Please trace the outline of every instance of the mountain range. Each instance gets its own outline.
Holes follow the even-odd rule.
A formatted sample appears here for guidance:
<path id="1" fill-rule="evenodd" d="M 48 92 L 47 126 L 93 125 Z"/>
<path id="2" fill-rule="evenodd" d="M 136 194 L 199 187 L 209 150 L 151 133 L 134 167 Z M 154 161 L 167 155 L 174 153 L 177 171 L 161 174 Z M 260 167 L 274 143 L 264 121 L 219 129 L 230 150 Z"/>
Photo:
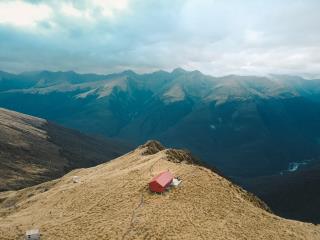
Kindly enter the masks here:
<path id="1" fill-rule="evenodd" d="M 188 71 L 178 68 L 171 72 L 160 71 L 148 74 L 139 74 L 129 71 L 108 75 L 86 74 L 78 74 L 74 72 L 52 72 L 46 71 L 17 74 L 0 73 L 0 106 L 47 119 L 67 127 L 76 129 L 86 133 L 127 141 L 134 145 L 140 144 L 149 139 L 157 139 L 171 146 L 189 149 L 207 163 L 218 168 L 228 176 L 241 177 L 253 177 L 274 174 L 287 171 L 296 162 L 301 168 L 319 161 L 320 151 L 320 80 L 308 80 L 295 76 L 272 75 L 265 77 L 243 76 L 230 75 L 223 77 L 214 77 L 205 75 L 198 71 Z"/>
<path id="2" fill-rule="evenodd" d="M 100 141 L 89 146 L 98 146 L 99 158 L 88 166 L 90 157 L 83 164 L 67 167 L 65 171 L 59 171 L 60 175 L 76 167 L 91 166 L 116 156 L 110 153 L 119 146 L 136 146 L 150 139 L 156 139 L 170 146 L 190 150 L 209 167 L 218 169 L 225 176 L 261 197 L 276 213 L 285 217 L 320 223 L 318 201 L 320 194 L 315 190 L 319 184 L 320 167 L 320 80 L 303 78 L 298 76 L 270 75 L 262 77 L 229 75 L 222 77 L 209 76 L 197 71 L 188 71 L 178 68 L 171 72 L 161 71 L 145 74 L 140 74 L 130 71 L 106 75 L 90 74 L 80 74 L 73 72 L 55 72 L 45 71 L 16 74 L 0 72 L 0 106 L 49 120 L 49 126 L 65 126 L 50 132 L 61 137 L 54 143 L 60 147 L 66 145 L 63 131 L 70 128 L 75 129 L 76 135 L 83 133 L 93 136 Z M 74 163 L 79 158 L 78 145 L 73 150 L 73 154 L 77 154 Z M 71 135 L 69 143 L 82 138 Z M 108 143 L 100 145 L 101 138 L 109 138 Z M 24 187 L 18 184 L 8 187 L 14 189 Z M 117 154 L 125 152 L 126 147 L 121 147 L 120 151 L 116 150 Z M 91 149 L 91 153 L 97 154 L 97 149 Z M 106 149 L 107 153 L 101 154 L 101 149 Z"/>

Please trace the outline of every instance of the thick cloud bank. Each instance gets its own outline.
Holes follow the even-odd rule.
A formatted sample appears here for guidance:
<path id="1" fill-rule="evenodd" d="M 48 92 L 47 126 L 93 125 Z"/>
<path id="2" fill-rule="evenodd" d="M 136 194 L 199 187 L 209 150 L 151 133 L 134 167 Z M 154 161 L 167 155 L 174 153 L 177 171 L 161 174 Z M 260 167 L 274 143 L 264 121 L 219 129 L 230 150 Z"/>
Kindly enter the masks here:
<path id="1" fill-rule="evenodd" d="M 178 66 L 188 69 L 197 69 L 209 74 L 217 75 L 234 74 L 256 74 L 279 73 L 307 75 L 314 76 L 320 74 L 320 2 L 316 0 L 203 0 L 76 0 L 55 1 L 49 0 L 9 1 L 3 0 L 0 4 L 0 68 L 7 71 L 18 72 L 44 69 L 55 70 L 73 70 L 81 72 L 92 72 L 105 73 L 130 69 L 142 72 L 160 69 L 169 70 Z"/>

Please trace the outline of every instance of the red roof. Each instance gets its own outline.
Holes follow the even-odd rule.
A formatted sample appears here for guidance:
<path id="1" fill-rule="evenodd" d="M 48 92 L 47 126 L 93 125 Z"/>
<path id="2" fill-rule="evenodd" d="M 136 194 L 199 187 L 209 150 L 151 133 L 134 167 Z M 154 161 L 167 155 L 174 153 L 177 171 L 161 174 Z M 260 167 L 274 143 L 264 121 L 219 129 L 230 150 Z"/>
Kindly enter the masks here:
<path id="1" fill-rule="evenodd" d="M 170 185 L 172 181 L 174 176 L 168 171 L 165 171 L 154 177 L 149 183 L 149 187 L 151 191 L 156 192 L 164 192 L 166 188 Z"/>

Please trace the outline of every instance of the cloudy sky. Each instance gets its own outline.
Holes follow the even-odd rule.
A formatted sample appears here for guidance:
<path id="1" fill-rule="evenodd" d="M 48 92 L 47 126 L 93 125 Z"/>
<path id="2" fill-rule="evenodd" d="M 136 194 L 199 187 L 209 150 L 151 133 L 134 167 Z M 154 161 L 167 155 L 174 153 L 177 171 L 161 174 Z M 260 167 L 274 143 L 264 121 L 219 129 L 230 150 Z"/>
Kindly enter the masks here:
<path id="1" fill-rule="evenodd" d="M 0 0 L 0 70 L 16 72 L 39 70 L 72 70 L 80 72 L 88 72 L 107 73 L 130 69 L 140 72 L 147 72 L 160 69 L 169 70 L 179 66 L 191 70 L 197 69 L 205 73 L 215 75 L 238 74 L 253 74 L 258 75 L 270 73 L 298 74 L 308 76 L 320 76 L 320 0 L 314 0 L 156 0 L 40 0 L 10 1 Z"/>

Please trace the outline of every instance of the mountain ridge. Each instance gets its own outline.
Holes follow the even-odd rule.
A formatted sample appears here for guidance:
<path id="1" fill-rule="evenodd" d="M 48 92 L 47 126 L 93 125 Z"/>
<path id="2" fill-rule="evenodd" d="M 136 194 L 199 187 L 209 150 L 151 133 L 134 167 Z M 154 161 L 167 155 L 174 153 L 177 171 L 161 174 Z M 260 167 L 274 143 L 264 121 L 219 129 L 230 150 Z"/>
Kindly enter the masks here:
<path id="1" fill-rule="evenodd" d="M 75 170 L 59 179 L 36 186 L 18 191 L 0 193 L 0 232 L 4 239 L 19 238 L 27 229 L 38 228 L 45 239 L 114 239 L 141 239 L 145 238 L 166 239 L 236 239 L 317 239 L 320 235 L 319 226 L 280 218 L 267 211 L 256 203 L 256 199 L 251 197 L 247 192 L 210 170 L 200 166 L 181 161 L 173 155 L 171 161 L 168 157 L 171 153 L 163 149 L 157 142 L 150 142 L 123 156 L 92 168 Z M 163 194 L 154 194 L 147 189 L 148 181 L 155 175 L 164 170 L 168 170 L 182 179 L 182 183 L 176 188 L 171 189 Z M 71 182 L 74 175 L 80 179 L 77 183 Z M 188 152 L 183 154 L 189 158 Z"/>

